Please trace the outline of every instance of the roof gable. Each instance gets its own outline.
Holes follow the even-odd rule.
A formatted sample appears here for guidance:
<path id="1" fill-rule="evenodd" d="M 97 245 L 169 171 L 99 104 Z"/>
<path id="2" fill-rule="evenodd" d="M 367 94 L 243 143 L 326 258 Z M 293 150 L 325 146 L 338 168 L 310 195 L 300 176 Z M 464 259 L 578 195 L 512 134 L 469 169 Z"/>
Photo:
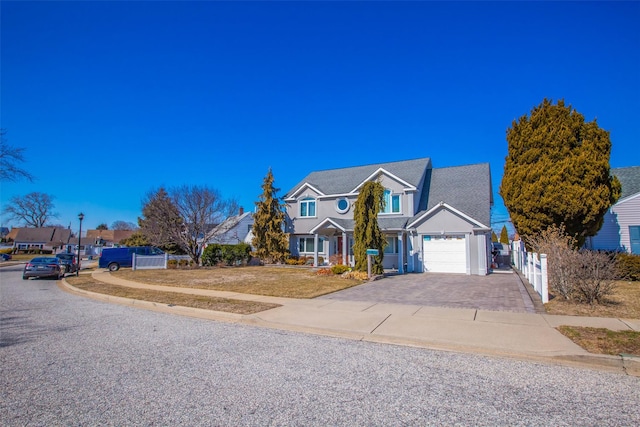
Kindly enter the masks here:
<path id="1" fill-rule="evenodd" d="M 434 168 L 427 174 L 416 218 L 443 202 L 484 225 L 490 224 L 490 212 L 493 201 L 490 168 L 488 163 L 442 168 Z"/>
<path id="2" fill-rule="evenodd" d="M 448 204 L 444 202 L 440 202 L 430 209 L 419 214 L 409 221 L 408 226 L 410 228 L 414 227 L 420 223 L 431 217 L 435 214 L 440 211 L 445 210 L 449 211 L 462 218 L 472 224 L 477 228 L 486 229 L 490 228 L 486 225 L 458 210 Z"/>
<path id="3" fill-rule="evenodd" d="M 14 242 L 23 243 L 31 243 L 68 242 L 71 234 L 70 230 L 64 228 L 52 227 L 28 228 L 24 227 L 19 229 Z"/>
<path id="4" fill-rule="evenodd" d="M 285 198 L 290 199 L 298 194 L 304 185 L 310 186 L 322 195 L 331 195 L 352 194 L 357 191 L 363 183 L 375 177 L 382 172 L 410 187 L 419 188 L 426 171 L 431 165 L 430 158 L 420 158 L 421 159 L 376 164 L 312 172 L 308 175 L 288 192 Z"/>

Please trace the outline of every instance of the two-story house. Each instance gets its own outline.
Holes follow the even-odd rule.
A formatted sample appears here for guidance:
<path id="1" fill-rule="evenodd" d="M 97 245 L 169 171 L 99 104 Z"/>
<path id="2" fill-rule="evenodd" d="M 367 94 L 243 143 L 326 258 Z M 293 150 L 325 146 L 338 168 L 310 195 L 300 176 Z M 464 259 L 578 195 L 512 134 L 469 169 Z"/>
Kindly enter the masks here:
<path id="1" fill-rule="evenodd" d="M 313 257 L 316 266 L 321 257 L 325 262 L 336 259 L 347 265 L 353 265 L 353 233 L 354 229 L 353 208 L 361 187 L 368 181 L 380 181 L 385 188 L 385 210 L 378 215 L 379 226 L 387 236 L 383 264 L 386 269 L 395 269 L 401 272 L 445 272 L 484 275 L 489 272 L 491 251 L 490 209 L 493 203 L 489 163 L 433 169 L 430 158 L 410 160 L 311 172 L 285 195 L 287 206 L 287 231 L 290 235 L 290 249 L 293 255 Z"/>

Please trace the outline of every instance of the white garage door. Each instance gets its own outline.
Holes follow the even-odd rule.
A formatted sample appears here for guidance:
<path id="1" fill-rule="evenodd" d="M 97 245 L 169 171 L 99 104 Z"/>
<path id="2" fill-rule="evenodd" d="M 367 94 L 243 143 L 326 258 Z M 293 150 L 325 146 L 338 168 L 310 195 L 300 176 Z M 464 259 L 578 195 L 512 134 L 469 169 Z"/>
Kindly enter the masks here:
<path id="1" fill-rule="evenodd" d="M 462 273 L 467 273 L 467 261 L 465 240 L 464 236 L 424 236 L 423 243 L 423 249 L 424 271 L 429 272 Z"/>

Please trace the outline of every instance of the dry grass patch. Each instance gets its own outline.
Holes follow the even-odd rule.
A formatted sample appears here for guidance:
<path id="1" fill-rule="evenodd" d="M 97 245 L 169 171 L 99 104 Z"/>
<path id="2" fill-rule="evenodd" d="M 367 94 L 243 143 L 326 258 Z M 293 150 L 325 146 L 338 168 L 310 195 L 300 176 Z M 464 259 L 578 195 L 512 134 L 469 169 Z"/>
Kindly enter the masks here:
<path id="1" fill-rule="evenodd" d="M 121 270 L 110 274 L 120 278 L 137 282 L 159 285 L 225 291 L 268 296 L 295 298 L 312 298 L 344 289 L 364 283 L 360 280 L 346 279 L 336 276 L 319 276 L 309 269 L 278 267 L 236 267 L 232 268 L 204 268 L 188 270 Z"/>
<path id="2" fill-rule="evenodd" d="M 612 296 L 608 297 L 606 303 L 592 305 L 567 301 L 559 297 L 552 299 L 549 303 L 545 304 L 546 313 L 557 315 L 564 315 L 598 317 L 612 317 L 617 318 L 640 319 L 640 282 L 631 282 L 619 281 Z"/>
<path id="3" fill-rule="evenodd" d="M 88 291 L 120 297 L 153 302 L 170 305 L 175 305 L 217 311 L 241 314 L 251 314 L 278 307 L 280 305 L 267 303 L 212 297 L 186 294 L 175 292 L 166 292 L 132 288 L 108 284 L 94 279 L 89 275 L 82 275 L 77 277 L 67 277 L 66 281 L 74 287 Z"/>
<path id="4" fill-rule="evenodd" d="M 586 350 L 591 353 L 614 355 L 625 354 L 630 354 L 640 356 L 640 332 L 636 331 L 613 331 L 601 328 L 580 327 L 566 326 L 561 326 L 557 328 L 561 333 Z"/>

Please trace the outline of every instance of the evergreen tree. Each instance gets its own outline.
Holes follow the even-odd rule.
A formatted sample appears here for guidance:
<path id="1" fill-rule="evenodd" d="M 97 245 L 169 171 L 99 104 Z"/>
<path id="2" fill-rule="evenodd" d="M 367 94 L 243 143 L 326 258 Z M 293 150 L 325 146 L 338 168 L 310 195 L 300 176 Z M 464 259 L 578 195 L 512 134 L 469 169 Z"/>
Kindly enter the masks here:
<path id="1" fill-rule="evenodd" d="M 582 246 L 586 237 L 595 235 L 602 225 L 604 215 L 609 207 L 616 202 L 620 194 L 620 184 L 616 177 L 611 177 L 609 163 L 611 144 L 608 132 L 598 127 L 596 121 L 586 123 L 583 116 L 561 100 L 554 106 L 550 100 L 544 99 L 542 103 L 531 111 L 530 116 L 525 115 L 513 123 L 507 131 L 508 149 L 500 191 L 516 230 L 525 241 L 552 226 L 564 226 L 567 233 L 575 238 L 578 246 Z"/>
<path id="2" fill-rule="evenodd" d="M 500 236 L 500 243 L 507 244 L 507 245 L 510 243 L 507 229 L 506 225 L 503 225 Z"/>
<path id="3" fill-rule="evenodd" d="M 355 222 L 354 233 L 354 245 L 355 269 L 361 271 L 367 271 L 367 260 L 366 249 L 378 249 L 379 255 L 373 257 L 372 274 L 383 274 L 383 267 L 382 263 L 386 244 L 386 237 L 379 228 L 378 219 L 378 213 L 385 209 L 384 193 L 385 189 L 380 182 L 370 182 L 364 184 L 359 194 L 354 207 L 354 218 Z"/>
<path id="4" fill-rule="evenodd" d="M 495 243 L 498 242 L 498 238 L 495 232 L 495 231 L 492 230 L 491 237 L 491 241 Z"/>
<path id="5" fill-rule="evenodd" d="M 148 193 L 146 199 L 143 203 L 142 216 L 139 220 L 140 231 L 149 243 L 155 246 L 165 249 L 175 249 L 179 242 L 175 235 L 183 229 L 183 221 L 177 208 L 170 198 L 168 193 L 163 187 L 156 191 Z"/>
<path id="6" fill-rule="evenodd" d="M 274 178 L 270 168 L 261 187 L 263 191 L 256 205 L 257 209 L 254 215 L 253 234 L 252 245 L 254 249 L 254 255 L 259 258 L 264 260 L 268 263 L 281 262 L 286 258 L 289 253 L 289 235 L 284 232 L 284 225 L 285 219 L 284 204 L 280 202 L 277 196 L 279 189 L 274 187 Z"/>

